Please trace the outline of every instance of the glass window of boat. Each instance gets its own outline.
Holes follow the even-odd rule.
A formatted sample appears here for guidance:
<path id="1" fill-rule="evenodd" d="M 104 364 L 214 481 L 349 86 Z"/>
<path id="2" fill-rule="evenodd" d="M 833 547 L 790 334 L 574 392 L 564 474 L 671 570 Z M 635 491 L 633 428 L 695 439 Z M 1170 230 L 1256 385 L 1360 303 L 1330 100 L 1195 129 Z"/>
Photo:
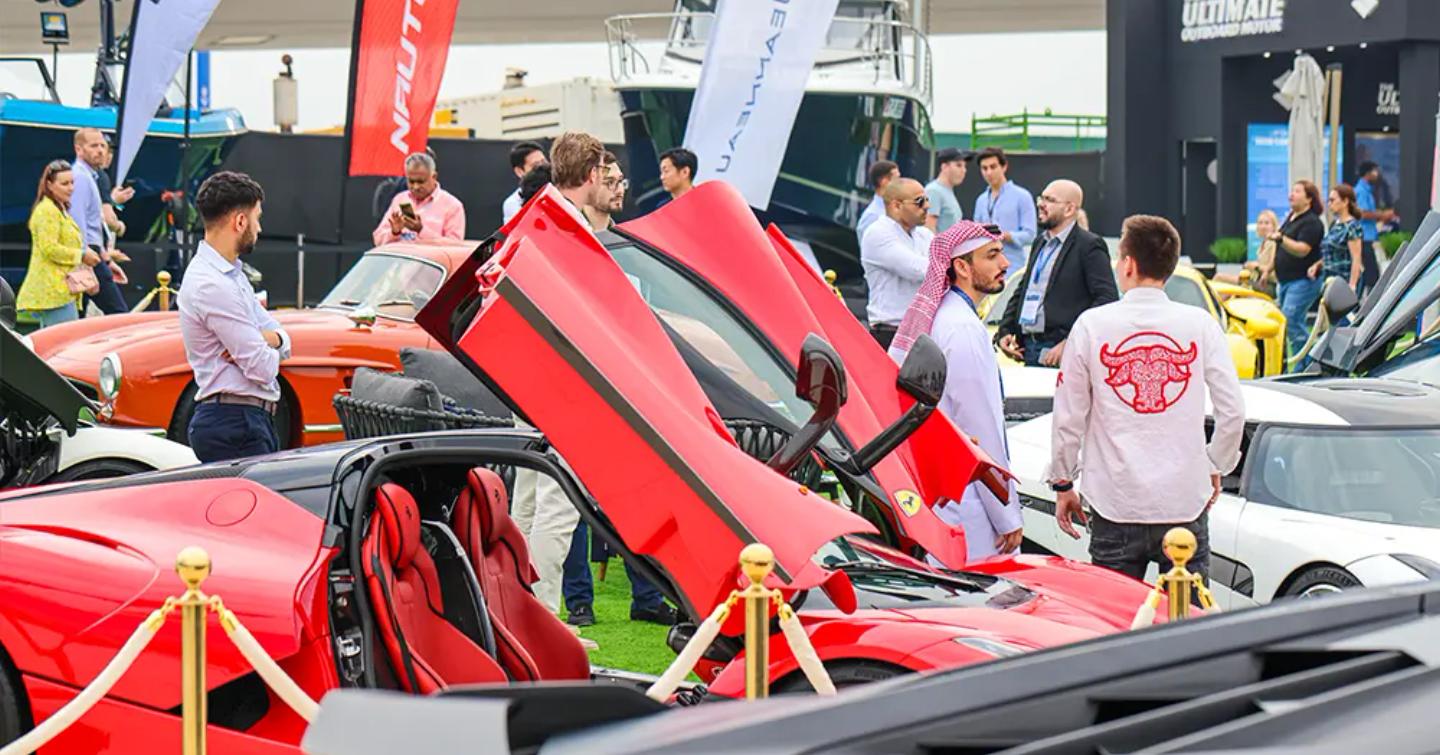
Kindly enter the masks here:
<path id="1" fill-rule="evenodd" d="M 320 307 L 348 309 L 373 308 L 378 315 L 393 319 L 412 320 L 420 307 L 430 299 L 443 281 L 445 273 L 441 267 L 425 260 L 393 254 L 368 254 L 360 259 L 321 302 Z"/>

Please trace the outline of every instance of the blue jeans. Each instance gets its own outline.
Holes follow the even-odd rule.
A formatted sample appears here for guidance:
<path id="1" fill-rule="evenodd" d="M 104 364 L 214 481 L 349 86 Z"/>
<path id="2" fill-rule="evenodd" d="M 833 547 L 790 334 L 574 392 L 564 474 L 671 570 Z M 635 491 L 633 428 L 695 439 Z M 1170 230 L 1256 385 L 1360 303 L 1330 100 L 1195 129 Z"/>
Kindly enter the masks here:
<path id="1" fill-rule="evenodd" d="M 1314 307 L 1320 295 L 1322 284 L 1320 280 L 1306 277 L 1291 281 L 1279 283 L 1277 289 L 1277 303 L 1287 319 L 1286 335 L 1287 349 L 1287 356 L 1294 356 L 1302 349 L 1308 337 L 1309 331 L 1306 322 L 1307 315 Z"/>
<path id="2" fill-rule="evenodd" d="M 588 526 L 583 518 L 578 524 L 572 539 L 571 546 L 563 565 L 562 592 L 567 609 L 572 610 L 579 606 L 592 606 L 594 601 L 593 578 L 590 570 L 589 557 L 590 543 Z M 625 568 L 630 581 L 632 598 L 631 610 L 654 610 L 662 604 L 663 596 L 655 586 L 638 573 L 626 561 Z"/>
<path id="3" fill-rule="evenodd" d="M 206 402 L 198 404 L 188 427 L 189 444 L 199 460 L 203 462 L 221 461 L 278 452 L 278 440 L 270 414 L 260 407 Z"/>
<path id="4" fill-rule="evenodd" d="M 99 289 L 96 294 L 87 298 L 106 314 L 118 314 L 127 313 L 129 309 L 107 263 L 103 262 L 92 267 L 99 284 Z"/>
<path id="5" fill-rule="evenodd" d="M 1024 341 L 1022 349 L 1024 358 L 1024 364 L 1031 367 L 1040 366 L 1040 359 L 1042 352 L 1052 348 L 1057 344 L 1053 342 L 1041 341 L 1038 335 L 1034 336 L 1027 336 Z"/>
<path id="6" fill-rule="evenodd" d="M 78 312 L 74 301 L 58 307 L 44 310 L 29 310 L 38 321 L 40 329 L 46 327 L 76 320 L 78 319 Z"/>

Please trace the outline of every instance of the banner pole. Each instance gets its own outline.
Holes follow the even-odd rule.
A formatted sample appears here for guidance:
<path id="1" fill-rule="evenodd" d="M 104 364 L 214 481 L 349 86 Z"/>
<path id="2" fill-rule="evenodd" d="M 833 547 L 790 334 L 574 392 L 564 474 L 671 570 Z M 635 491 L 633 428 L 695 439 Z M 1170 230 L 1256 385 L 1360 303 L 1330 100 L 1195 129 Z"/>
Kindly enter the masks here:
<path id="1" fill-rule="evenodd" d="M 346 198 L 350 174 L 351 155 L 355 113 L 356 87 L 359 65 L 361 36 L 364 16 L 364 0 L 355 0 L 347 105 L 342 154 L 342 172 L 340 192 L 340 202 L 336 232 L 337 243 L 343 243 Z"/>

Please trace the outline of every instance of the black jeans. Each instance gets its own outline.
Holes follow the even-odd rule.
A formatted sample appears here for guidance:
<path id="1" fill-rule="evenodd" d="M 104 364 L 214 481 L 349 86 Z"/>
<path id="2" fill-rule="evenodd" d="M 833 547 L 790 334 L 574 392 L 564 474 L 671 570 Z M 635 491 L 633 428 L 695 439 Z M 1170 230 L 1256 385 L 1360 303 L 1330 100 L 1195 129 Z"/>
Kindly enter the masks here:
<path id="1" fill-rule="evenodd" d="M 1093 563 L 1128 575 L 1138 580 L 1143 579 L 1150 563 L 1157 562 L 1162 574 L 1172 569 L 1172 563 L 1162 550 L 1162 542 L 1166 532 L 1175 527 L 1184 527 L 1195 534 L 1197 542 L 1196 554 L 1187 565 L 1189 572 L 1201 574 L 1207 581 L 1210 562 L 1210 548 L 1208 532 L 1208 511 L 1194 521 L 1160 524 L 1140 524 L 1118 523 L 1107 520 L 1093 510 L 1088 511 L 1090 519 L 1090 555 Z"/>
<path id="2" fill-rule="evenodd" d="M 278 452 L 278 441 L 271 415 L 262 408 L 251 406 L 205 402 L 197 405 L 188 428 L 190 446 L 201 462 L 221 461 Z"/>

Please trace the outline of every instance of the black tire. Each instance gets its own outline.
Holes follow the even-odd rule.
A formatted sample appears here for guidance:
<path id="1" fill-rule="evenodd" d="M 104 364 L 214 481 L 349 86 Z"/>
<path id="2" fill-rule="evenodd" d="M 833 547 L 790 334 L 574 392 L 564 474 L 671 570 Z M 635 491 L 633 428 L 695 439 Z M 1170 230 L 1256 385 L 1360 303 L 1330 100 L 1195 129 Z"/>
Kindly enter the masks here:
<path id="1" fill-rule="evenodd" d="M 835 661 L 824 664 L 837 690 L 890 679 L 912 672 L 901 667 L 876 661 Z M 772 691 L 778 694 L 801 693 L 813 693 L 814 689 L 802 672 L 797 671 L 773 685 Z"/>
<path id="2" fill-rule="evenodd" d="M 31 728 L 30 718 L 18 681 L 18 674 L 14 673 L 5 660 L 3 651 L 0 651 L 0 747 L 17 739 Z"/>
<path id="3" fill-rule="evenodd" d="M 167 432 L 167 439 L 189 446 L 188 427 L 195 411 L 195 398 L 197 387 L 192 382 L 182 393 L 177 405 Z M 289 392 L 282 388 L 282 397 L 278 405 L 276 414 L 272 419 L 280 451 L 293 447 L 294 434 L 293 419 L 294 413 Z"/>
<path id="4" fill-rule="evenodd" d="M 46 482 L 58 483 L 115 478 L 149 471 L 153 471 L 153 467 L 130 460 L 114 458 L 103 458 L 80 463 L 58 472 Z"/>
<path id="5" fill-rule="evenodd" d="M 1362 586 L 1361 582 L 1349 572 L 1338 566 L 1325 565 L 1308 568 L 1297 577 L 1284 589 L 1282 595 L 1288 597 L 1300 597 L 1304 598 L 1321 597 L 1348 589 Z"/>

